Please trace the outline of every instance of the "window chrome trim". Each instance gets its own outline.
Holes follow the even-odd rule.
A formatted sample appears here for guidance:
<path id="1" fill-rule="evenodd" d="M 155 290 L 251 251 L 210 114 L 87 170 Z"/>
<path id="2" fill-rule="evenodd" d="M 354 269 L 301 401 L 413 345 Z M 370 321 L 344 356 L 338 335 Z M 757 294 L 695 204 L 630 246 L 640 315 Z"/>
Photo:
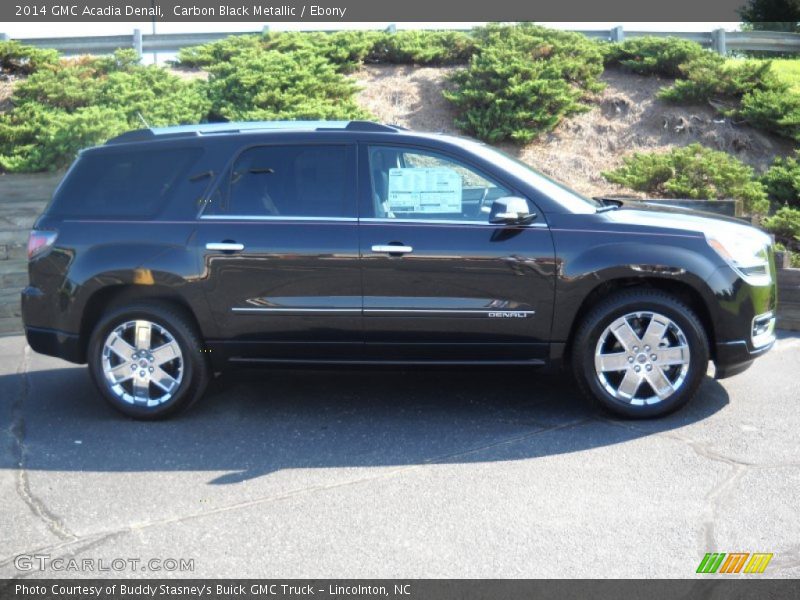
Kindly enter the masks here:
<path id="1" fill-rule="evenodd" d="M 412 224 L 435 225 L 439 224 L 450 225 L 459 225 L 482 226 L 496 228 L 514 227 L 531 228 L 548 228 L 547 223 L 534 223 L 514 225 L 510 224 L 496 224 L 485 221 L 472 221 L 437 219 L 403 219 L 381 218 L 335 217 L 292 216 L 260 215 L 201 215 L 199 220 L 222 221 L 271 221 L 282 222 L 291 221 L 352 222 L 362 222 L 368 224 Z"/>
<path id="2" fill-rule="evenodd" d="M 243 215 L 239 216 L 233 215 L 201 215 L 200 220 L 237 221 L 317 221 L 340 222 L 357 222 L 359 218 L 353 217 L 318 217 L 308 216 L 260 215 Z"/>
<path id="3" fill-rule="evenodd" d="M 382 224 L 435 224 L 485 226 L 494 228 L 509 227 L 540 228 L 548 228 L 547 223 L 536 222 L 532 223 L 515 225 L 511 224 L 498 224 L 487 221 L 474 221 L 447 219 L 413 219 L 391 218 L 376 218 L 360 218 L 359 222 Z"/>

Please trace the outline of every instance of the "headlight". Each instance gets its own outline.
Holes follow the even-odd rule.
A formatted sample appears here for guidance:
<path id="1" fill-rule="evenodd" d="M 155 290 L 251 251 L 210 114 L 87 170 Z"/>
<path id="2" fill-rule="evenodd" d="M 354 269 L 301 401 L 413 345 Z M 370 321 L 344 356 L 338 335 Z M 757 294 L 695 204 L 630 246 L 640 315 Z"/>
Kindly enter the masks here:
<path id="1" fill-rule="evenodd" d="M 771 281 L 769 265 L 769 248 L 771 241 L 768 236 L 755 230 L 742 228 L 742 232 L 736 231 L 704 232 L 708 243 L 742 278 L 752 285 L 768 285 Z"/>

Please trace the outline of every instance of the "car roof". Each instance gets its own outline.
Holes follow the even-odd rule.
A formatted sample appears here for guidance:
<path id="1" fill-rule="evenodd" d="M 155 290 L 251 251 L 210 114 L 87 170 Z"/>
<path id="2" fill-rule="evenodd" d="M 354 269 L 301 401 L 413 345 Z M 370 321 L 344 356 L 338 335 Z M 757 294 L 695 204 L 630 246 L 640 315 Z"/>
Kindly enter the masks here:
<path id="1" fill-rule="evenodd" d="M 244 133 L 335 131 L 348 132 L 396 133 L 408 130 L 398 125 L 389 125 L 368 121 L 333 121 L 320 120 L 316 121 L 260 121 L 195 124 L 132 130 L 117 136 L 107 141 L 106 146 L 115 144 L 208 136 L 233 136 Z"/>

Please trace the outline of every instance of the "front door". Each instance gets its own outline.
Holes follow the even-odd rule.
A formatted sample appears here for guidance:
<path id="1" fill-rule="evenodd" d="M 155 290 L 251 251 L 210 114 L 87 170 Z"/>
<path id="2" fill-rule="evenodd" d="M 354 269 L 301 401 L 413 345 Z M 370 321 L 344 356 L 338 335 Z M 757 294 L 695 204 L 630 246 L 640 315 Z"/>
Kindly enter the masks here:
<path id="1" fill-rule="evenodd" d="M 355 145 L 283 145 L 253 146 L 240 154 L 199 220 L 197 242 L 204 264 L 205 292 L 218 328 L 218 338 L 208 341 L 211 350 L 233 360 L 294 359 L 343 359 L 359 357 L 362 344 L 362 292 L 358 253 L 357 208 L 355 189 Z"/>
<path id="2" fill-rule="evenodd" d="M 488 218 L 493 200 L 518 193 L 456 158 L 411 146 L 362 146 L 360 163 L 370 170 L 360 180 L 370 182 L 370 198 L 363 197 L 360 236 L 360 252 L 363 266 L 365 355 L 376 359 L 461 361 L 466 360 L 518 360 L 535 362 L 547 357 L 554 298 L 554 250 L 551 234 L 541 214 L 528 226 L 502 226 L 489 224 Z"/>

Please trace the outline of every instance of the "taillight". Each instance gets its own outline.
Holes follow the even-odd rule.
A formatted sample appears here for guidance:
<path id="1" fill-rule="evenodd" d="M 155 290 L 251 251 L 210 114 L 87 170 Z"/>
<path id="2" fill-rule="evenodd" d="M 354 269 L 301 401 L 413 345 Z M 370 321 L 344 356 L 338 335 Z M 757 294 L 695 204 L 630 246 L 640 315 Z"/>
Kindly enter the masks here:
<path id="1" fill-rule="evenodd" d="M 29 235 L 27 255 L 28 253 L 28 260 L 31 260 L 47 250 L 55 243 L 57 236 L 57 232 L 53 231 L 36 230 L 32 230 Z"/>

